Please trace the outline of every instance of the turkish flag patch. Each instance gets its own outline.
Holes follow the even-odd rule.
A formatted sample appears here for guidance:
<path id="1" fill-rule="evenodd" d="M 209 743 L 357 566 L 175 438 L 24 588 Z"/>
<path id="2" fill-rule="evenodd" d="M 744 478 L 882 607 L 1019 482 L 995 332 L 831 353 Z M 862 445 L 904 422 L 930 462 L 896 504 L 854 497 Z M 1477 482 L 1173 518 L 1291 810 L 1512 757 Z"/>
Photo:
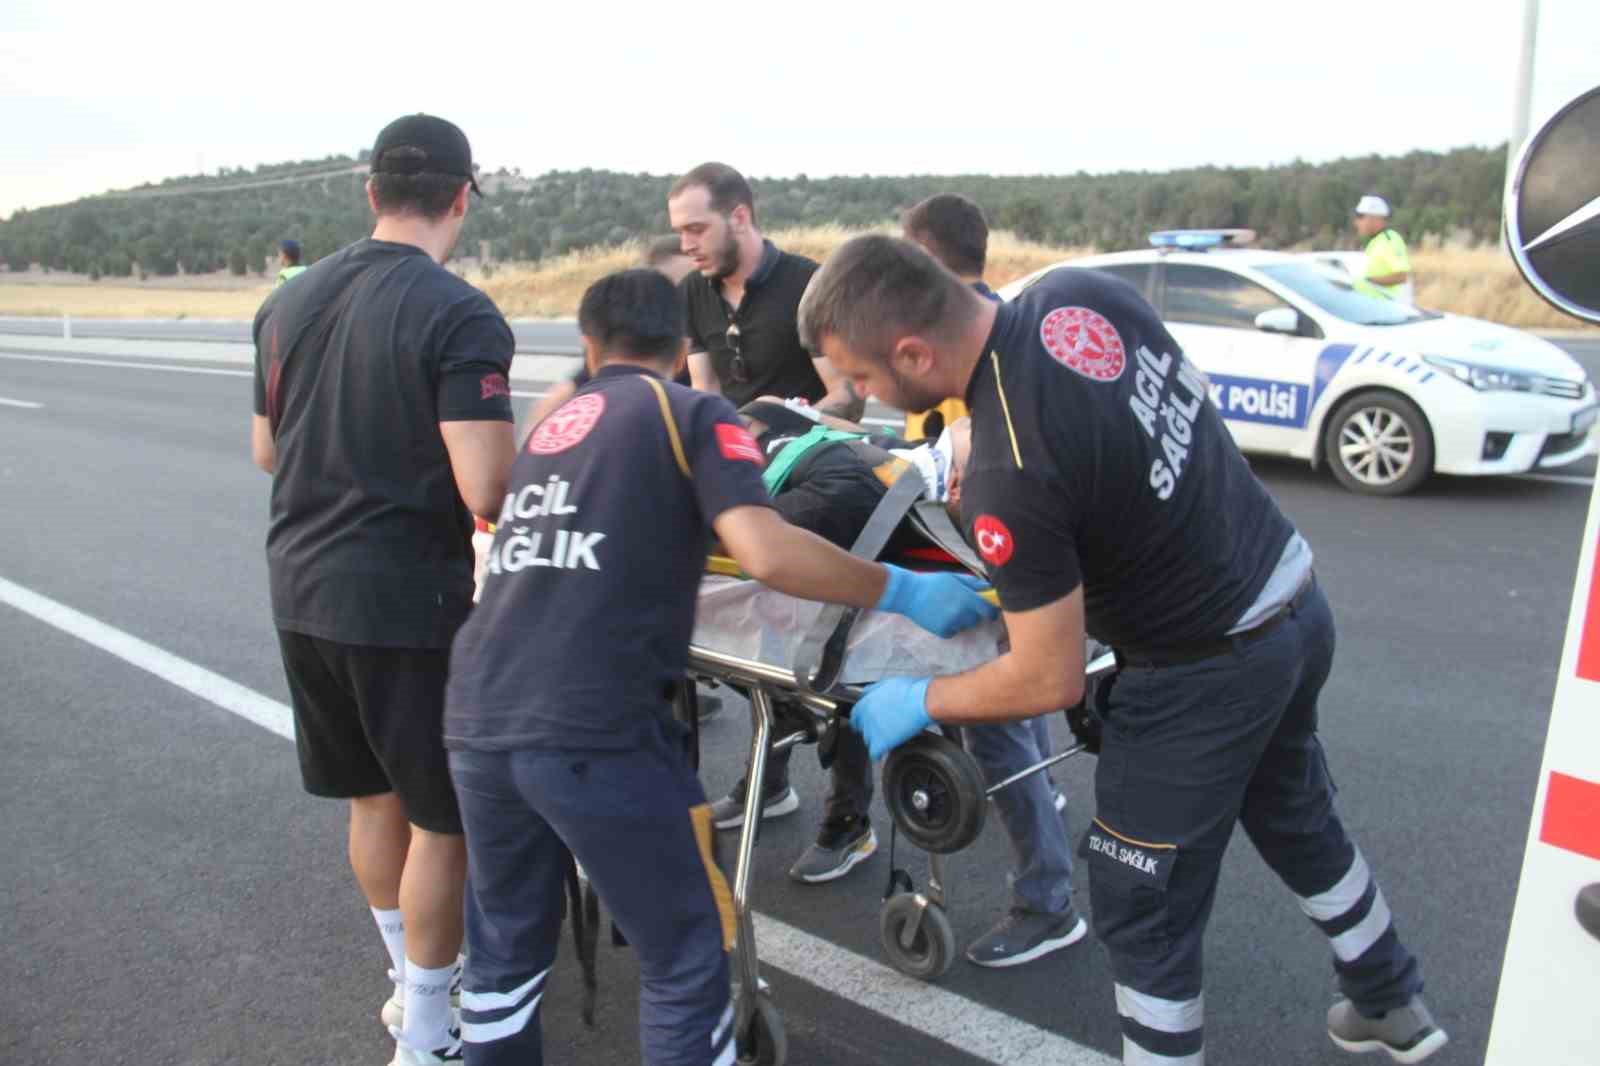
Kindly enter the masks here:
<path id="1" fill-rule="evenodd" d="M 716 423 L 715 430 L 721 454 L 728 459 L 738 461 L 747 461 L 760 466 L 764 465 L 762 453 L 755 439 L 744 427 L 730 423 Z"/>
<path id="2" fill-rule="evenodd" d="M 492 373 L 484 376 L 480 379 L 481 399 L 486 401 L 492 398 L 503 396 L 510 397 L 509 385 L 505 375 L 498 373 Z"/>
<path id="3" fill-rule="evenodd" d="M 974 523 L 974 536 L 979 554 L 986 561 L 996 567 L 1004 566 L 1012 557 L 1014 549 L 1014 540 L 1009 529 L 999 518 L 986 514 L 978 517 Z"/>

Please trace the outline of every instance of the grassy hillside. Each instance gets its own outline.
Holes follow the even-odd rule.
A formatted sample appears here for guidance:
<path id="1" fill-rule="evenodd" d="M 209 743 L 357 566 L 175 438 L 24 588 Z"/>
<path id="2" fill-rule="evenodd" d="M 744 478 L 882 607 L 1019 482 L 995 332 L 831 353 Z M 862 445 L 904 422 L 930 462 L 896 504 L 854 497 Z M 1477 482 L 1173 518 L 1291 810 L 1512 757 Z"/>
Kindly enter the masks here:
<path id="1" fill-rule="evenodd" d="M 1258 230 L 1265 247 L 1352 247 L 1348 214 L 1361 193 L 1377 191 L 1395 203 L 1398 226 L 1416 246 L 1426 234 L 1456 243 L 1487 242 L 1496 238 L 1505 148 L 1469 148 L 1251 168 L 1204 167 L 1171 172 L 1013 176 L 786 177 L 754 180 L 759 218 L 768 230 L 836 225 L 857 228 L 893 223 L 905 208 L 936 191 L 960 192 L 980 203 L 996 227 L 1048 245 L 1113 249 L 1141 245 L 1150 229 L 1243 226 Z M 0 224 L 0 262 L 19 272 L 33 266 L 97 277 L 161 277 L 229 271 L 244 278 L 263 275 L 280 238 L 297 237 L 312 260 L 362 236 L 369 227 L 361 158 L 336 157 L 181 179 L 17 214 Z M 483 175 L 484 198 L 470 211 L 463 235 L 463 253 L 501 261 L 529 262 L 647 237 L 666 229 L 665 196 L 671 176 L 586 170 L 529 176 L 503 170 Z"/>

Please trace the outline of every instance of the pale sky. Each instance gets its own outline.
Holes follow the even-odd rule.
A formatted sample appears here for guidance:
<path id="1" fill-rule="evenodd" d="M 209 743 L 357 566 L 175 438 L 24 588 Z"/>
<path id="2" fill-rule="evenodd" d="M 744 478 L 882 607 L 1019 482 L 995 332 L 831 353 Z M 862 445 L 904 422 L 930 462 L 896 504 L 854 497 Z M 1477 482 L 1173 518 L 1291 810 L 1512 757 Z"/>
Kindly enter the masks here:
<path id="1" fill-rule="evenodd" d="M 1006 174 L 1163 170 L 1200 164 L 1253 165 L 1503 142 L 1509 132 L 1523 0 L 1389 0 L 1385 3 L 1086 0 L 954 5 L 790 0 L 786 3 L 458 3 L 259 2 L 10 0 L 0 9 L 0 214 L 182 174 L 358 151 L 393 117 L 420 109 L 443 115 L 465 128 L 480 166 L 677 173 L 713 157 L 755 176 L 982 172 Z M 1600 79 L 1600 4 L 1593 0 L 1542 0 L 1532 109 L 1534 124 Z"/>

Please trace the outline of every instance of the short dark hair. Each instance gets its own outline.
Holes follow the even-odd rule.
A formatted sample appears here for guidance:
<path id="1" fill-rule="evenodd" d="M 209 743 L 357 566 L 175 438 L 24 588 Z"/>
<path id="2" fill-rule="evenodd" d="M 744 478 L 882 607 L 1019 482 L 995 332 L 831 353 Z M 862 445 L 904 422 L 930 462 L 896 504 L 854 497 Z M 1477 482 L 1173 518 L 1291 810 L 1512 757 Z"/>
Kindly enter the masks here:
<path id="1" fill-rule="evenodd" d="M 963 196 L 947 193 L 931 196 L 907 210 L 902 217 L 902 226 L 906 234 L 924 246 L 949 269 L 961 276 L 979 276 L 985 269 L 989 228 L 983 213 L 977 204 Z"/>
<path id="2" fill-rule="evenodd" d="M 469 178 L 430 172 L 408 173 L 393 173 L 373 171 L 370 177 L 378 215 L 419 216 L 429 221 L 437 221 L 445 216 L 462 188 L 469 183 Z M 399 146 L 385 151 L 386 158 L 414 153 L 421 159 L 426 157 L 420 150 L 409 146 Z"/>
<path id="3" fill-rule="evenodd" d="M 685 255 L 682 249 L 680 238 L 674 234 L 667 234 L 654 239 L 648 248 L 645 258 L 646 266 L 657 267 L 673 258 Z"/>
<path id="4" fill-rule="evenodd" d="M 286 238 L 280 242 L 280 250 L 290 263 L 298 265 L 302 258 L 302 247 L 296 239 Z"/>
<path id="5" fill-rule="evenodd" d="M 655 269 L 635 268 L 610 274 L 593 283 L 582 296 L 578 317 L 580 332 L 596 344 L 602 353 L 665 363 L 673 361 L 678 355 L 687 327 L 684 302 L 671 282 Z"/>
<path id="6" fill-rule="evenodd" d="M 712 210 L 725 216 L 741 204 L 748 208 L 753 222 L 755 217 L 754 194 L 747 180 L 734 168 L 719 162 L 707 162 L 696 167 L 677 179 L 669 191 L 668 200 L 674 199 L 691 187 L 702 187 L 707 190 Z"/>
<path id="7" fill-rule="evenodd" d="M 978 297 L 942 264 L 912 242 L 879 234 L 868 234 L 851 239 L 834 251 L 812 277 L 797 311 L 801 343 L 816 356 L 825 337 L 835 336 L 858 356 L 880 362 L 887 359 L 892 342 L 905 335 L 948 336 L 959 326 L 958 312 Z"/>

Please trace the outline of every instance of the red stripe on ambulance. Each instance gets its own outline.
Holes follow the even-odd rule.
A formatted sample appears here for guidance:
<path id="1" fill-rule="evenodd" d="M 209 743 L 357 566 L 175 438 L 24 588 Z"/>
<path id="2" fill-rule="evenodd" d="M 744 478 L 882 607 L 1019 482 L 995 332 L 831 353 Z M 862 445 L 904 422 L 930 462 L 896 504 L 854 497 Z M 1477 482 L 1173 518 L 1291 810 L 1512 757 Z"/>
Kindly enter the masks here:
<path id="1" fill-rule="evenodd" d="M 1600 859 L 1600 784 L 1552 771 L 1550 775 L 1539 839 L 1544 843 L 1595 859 Z"/>

